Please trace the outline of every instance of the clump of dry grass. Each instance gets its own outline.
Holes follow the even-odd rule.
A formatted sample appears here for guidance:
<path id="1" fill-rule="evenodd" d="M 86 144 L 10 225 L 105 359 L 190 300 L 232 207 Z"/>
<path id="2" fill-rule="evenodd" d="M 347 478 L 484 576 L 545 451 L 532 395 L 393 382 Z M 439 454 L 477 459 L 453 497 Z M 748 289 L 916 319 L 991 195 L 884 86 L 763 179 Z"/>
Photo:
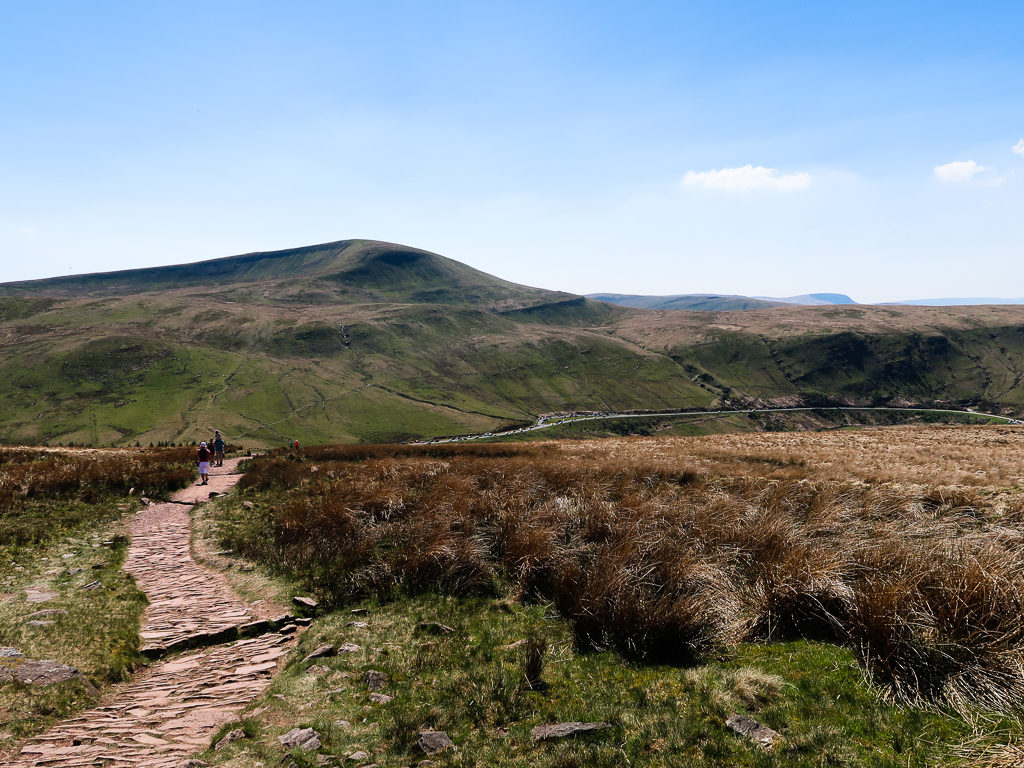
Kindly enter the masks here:
<path id="1" fill-rule="evenodd" d="M 46 539 L 65 527 L 77 524 L 90 516 L 89 505 L 111 497 L 127 495 L 133 489 L 139 495 L 158 496 L 186 485 L 193 476 L 191 448 L 119 449 L 114 450 L 70 449 L 0 448 L 0 545 L 20 545 Z"/>
<path id="2" fill-rule="evenodd" d="M 980 488 L 858 480 L 856 471 L 837 479 L 842 458 L 822 451 L 846 436 L 812 436 L 803 454 L 792 436 L 758 454 L 758 436 L 746 436 L 741 451 L 731 444 L 709 448 L 710 441 L 623 440 L 581 445 L 386 447 L 327 448 L 255 459 L 243 484 L 252 489 L 272 489 L 286 498 L 266 520 L 270 531 L 236 526 L 228 536 L 242 551 L 288 562 L 330 600 L 436 589 L 459 595 L 490 593 L 502 580 L 513 583 L 524 600 L 551 601 L 568 620 L 579 647 L 616 649 L 633 658 L 690 661 L 739 640 L 803 636 L 829 639 L 852 646 L 871 675 L 903 700 L 941 702 L 965 711 L 977 705 L 1004 711 L 1024 706 L 1024 558 L 1019 553 L 1019 509 Z M 857 451 L 893 455 L 894 431 L 876 430 L 874 447 L 858 432 Z M 936 462 L 918 446 L 918 453 L 898 452 L 902 461 Z M 966 430 L 979 447 L 990 446 L 989 433 Z M 919 479 L 918 466 L 902 466 L 903 474 Z M 881 459 L 863 460 L 874 473 Z M 910 442 L 926 444 L 918 429 Z M 944 444 L 953 432 L 939 431 Z"/>

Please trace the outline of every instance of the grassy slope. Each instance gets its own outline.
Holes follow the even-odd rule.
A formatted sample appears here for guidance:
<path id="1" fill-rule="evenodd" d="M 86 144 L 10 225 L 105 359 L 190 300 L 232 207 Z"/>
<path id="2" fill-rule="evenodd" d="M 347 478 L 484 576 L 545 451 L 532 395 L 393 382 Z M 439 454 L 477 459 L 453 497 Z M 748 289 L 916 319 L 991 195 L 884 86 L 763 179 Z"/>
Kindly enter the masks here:
<path id="1" fill-rule="evenodd" d="M 617 410 L 710 406 L 719 401 L 980 404 L 1017 409 L 1024 405 L 1024 307 L 790 307 L 740 312 L 671 312 L 630 309 L 508 283 L 434 254 L 379 243 L 350 241 L 268 254 L 250 254 L 182 268 L 170 267 L 0 286 L 0 400 L 7 441 L 131 443 L 198 439 L 216 427 L 241 444 L 273 445 L 292 437 L 308 442 L 401 440 L 408 437 L 485 431 L 504 421 L 529 419 L 539 413 L 576 409 Z"/>

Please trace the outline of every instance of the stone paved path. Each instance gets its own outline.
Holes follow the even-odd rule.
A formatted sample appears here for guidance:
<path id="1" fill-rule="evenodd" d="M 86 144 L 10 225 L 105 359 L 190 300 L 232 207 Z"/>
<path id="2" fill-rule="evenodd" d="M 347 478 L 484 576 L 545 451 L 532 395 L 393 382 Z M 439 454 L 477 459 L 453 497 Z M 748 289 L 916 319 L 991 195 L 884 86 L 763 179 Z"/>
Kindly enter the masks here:
<path id="1" fill-rule="evenodd" d="M 77 768 L 87 766 L 179 768 L 191 754 L 207 747 L 214 732 L 267 687 L 279 660 L 294 644 L 294 634 L 272 633 L 188 653 L 151 667 L 132 681 L 118 687 L 109 702 L 30 740 L 10 768 Z M 188 505 L 171 503 L 150 505 L 138 513 L 132 525 L 132 540 L 125 566 L 151 600 L 142 625 L 144 642 L 164 644 L 190 634 L 220 629 L 254 619 L 251 609 L 234 595 L 220 574 L 202 568 L 192 560 L 189 548 Z M 227 491 L 238 479 L 233 473 L 238 461 L 227 460 L 223 468 L 212 468 L 209 486 L 193 486 L 174 495 L 175 500 L 193 503 L 207 499 L 210 491 Z"/>

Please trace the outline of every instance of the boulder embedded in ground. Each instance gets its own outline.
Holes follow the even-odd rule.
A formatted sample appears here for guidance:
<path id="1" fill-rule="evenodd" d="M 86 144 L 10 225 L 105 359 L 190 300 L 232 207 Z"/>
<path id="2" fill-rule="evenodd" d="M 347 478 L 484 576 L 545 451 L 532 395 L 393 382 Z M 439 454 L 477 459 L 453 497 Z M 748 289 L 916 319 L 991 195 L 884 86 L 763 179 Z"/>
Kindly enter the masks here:
<path id="1" fill-rule="evenodd" d="M 296 728 L 279 737 L 279 743 L 285 747 L 296 747 L 304 751 L 318 750 L 321 746 L 319 735 L 313 728 Z"/>
<path id="2" fill-rule="evenodd" d="M 302 664 L 314 659 L 327 657 L 336 655 L 336 648 L 332 645 L 327 644 L 319 646 L 315 649 L 302 660 Z"/>
<path id="3" fill-rule="evenodd" d="M 357 750 L 349 755 L 346 760 L 360 762 L 370 759 L 370 754 L 363 750 Z"/>
<path id="4" fill-rule="evenodd" d="M 305 596 L 294 596 L 292 602 L 297 606 L 311 610 L 315 610 L 319 605 L 318 601 L 311 597 Z"/>
<path id="5" fill-rule="evenodd" d="M 781 735 L 777 732 L 744 715 L 735 714 L 726 719 L 726 726 L 735 732 L 746 737 L 763 748 L 769 749 L 782 739 Z"/>
<path id="6" fill-rule="evenodd" d="M 369 693 L 369 698 L 373 703 L 378 704 L 385 704 L 390 703 L 393 699 L 393 697 L 387 694 L 379 693 Z"/>
<path id="7" fill-rule="evenodd" d="M 368 670 L 364 676 L 364 681 L 369 691 L 381 691 L 386 687 L 390 680 L 388 675 L 377 670 Z"/>
<path id="8" fill-rule="evenodd" d="M 23 659 L 24 655 L 21 651 L 13 647 L 0 647 L 0 659 Z"/>
<path id="9" fill-rule="evenodd" d="M 214 749 L 219 750 L 231 743 L 246 738 L 246 735 L 243 729 L 236 729 L 231 731 L 230 731 L 215 744 Z"/>
<path id="10" fill-rule="evenodd" d="M 75 667 L 63 664 L 50 660 L 35 660 L 26 658 L 14 649 L 4 648 L 3 651 L 14 651 L 16 654 L 8 654 L 0 658 L 0 683 L 13 681 L 38 686 L 46 686 L 71 680 L 82 680 L 90 689 L 94 688 Z"/>
<path id="11" fill-rule="evenodd" d="M 345 643 L 338 647 L 337 652 L 340 654 L 346 654 L 358 652 L 361 648 L 359 645 L 351 643 Z"/>
<path id="12" fill-rule="evenodd" d="M 420 733 L 417 745 L 422 751 L 428 755 L 433 755 L 438 754 L 447 749 L 455 746 L 453 742 L 444 731 L 425 731 Z"/>
<path id="13" fill-rule="evenodd" d="M 530 730 L 534 741 L 543 741 L 564 738 L 614 727 L 611 723 L 603 722 L 566 722 L 554 724 L 538 726 Z"/>

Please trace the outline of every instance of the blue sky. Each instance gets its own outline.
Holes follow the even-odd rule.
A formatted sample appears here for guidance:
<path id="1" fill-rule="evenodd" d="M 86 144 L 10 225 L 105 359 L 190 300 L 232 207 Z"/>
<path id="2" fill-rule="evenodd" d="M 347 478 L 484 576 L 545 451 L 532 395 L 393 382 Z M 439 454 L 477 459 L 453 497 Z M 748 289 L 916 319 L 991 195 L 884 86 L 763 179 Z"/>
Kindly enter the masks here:
<path id="1" fill-rule="evenodd" d="M 178 263 L 356 237 L 393 241 L 429 249 L 516 282 L 577 292 L 792 294 L 839 290 L 865 302 L 941 296 L 1024 296 L 1024 4 L 921 3 L 449 2 L 28 3 L 0 1 L 0 281 Z"/>

